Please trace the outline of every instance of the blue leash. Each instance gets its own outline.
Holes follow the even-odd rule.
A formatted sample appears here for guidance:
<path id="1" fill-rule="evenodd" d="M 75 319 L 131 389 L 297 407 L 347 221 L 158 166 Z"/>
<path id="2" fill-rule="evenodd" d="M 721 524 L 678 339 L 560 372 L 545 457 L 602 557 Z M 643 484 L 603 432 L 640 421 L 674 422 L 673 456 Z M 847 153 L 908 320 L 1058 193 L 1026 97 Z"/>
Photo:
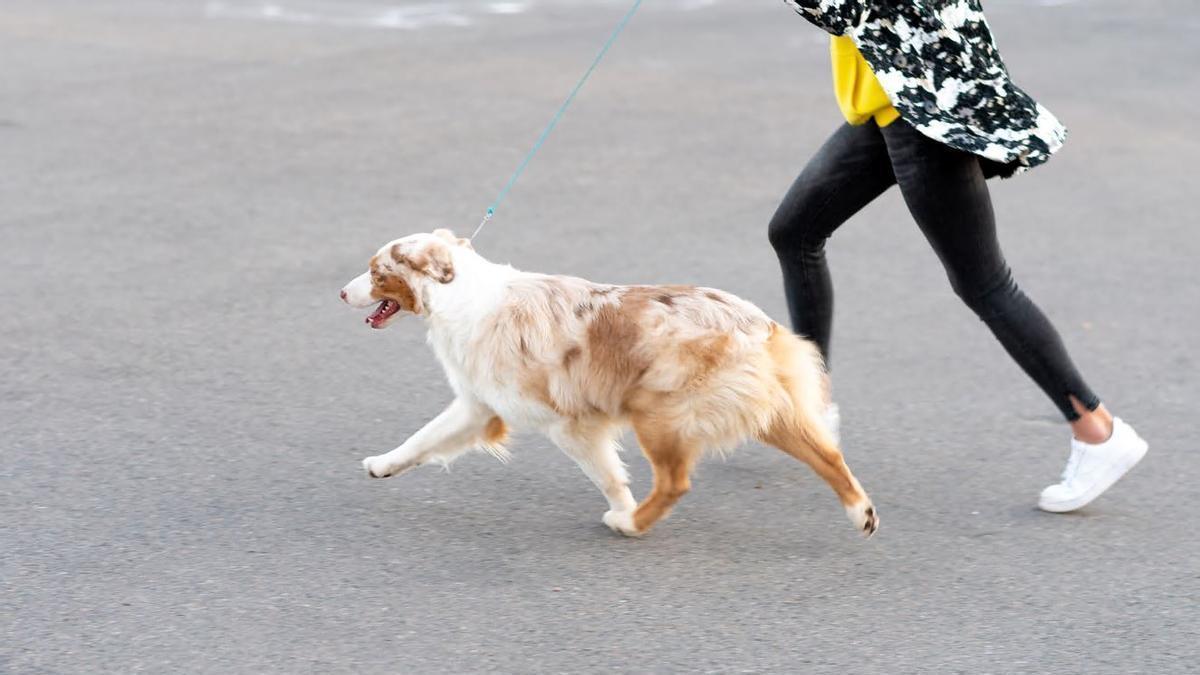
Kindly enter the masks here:
<path id="1" fill-rule="evenodd" d="M 493 216 L 496 210 L 544 143 L 584 85 L 641 5 L 644 0 L 635 0 L 633 5 L 620 21 L 589 67 L 562 104 L 523 160 L 487 210 L 484 218 L 471 236 L 472 241 Z"/>

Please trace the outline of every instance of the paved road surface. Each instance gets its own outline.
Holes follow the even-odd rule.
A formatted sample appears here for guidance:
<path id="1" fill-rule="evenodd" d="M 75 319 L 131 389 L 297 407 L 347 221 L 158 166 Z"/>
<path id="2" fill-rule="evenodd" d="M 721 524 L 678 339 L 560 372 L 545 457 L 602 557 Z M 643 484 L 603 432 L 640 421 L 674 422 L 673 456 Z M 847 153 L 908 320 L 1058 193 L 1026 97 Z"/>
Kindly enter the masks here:
<path id="1" fill-rule="evenodd" d="M 1017 80 L 1071 125 L 1068 148 L 1045 168 L 993 187 L 1004 243 L 1022 284 L 1054 319 L 1094 387 L 1152 441 L 1149 459 L 1105 499 L 1075 516 L 1049 516 L 1032 508 L 1039 490 L 1061 470 L 1067 439 L 1051 408 L 958 301 L 894 192 L 848 224 L 830 246 L 839 301 L 834 364 L 848 459 L 881 508 L 884 526 L 872 541 L 859 540 L 824 485 L 789 458 L 756 446 L 702 466 L 694 493 L 644 541 L 618 539 L 598 522 L 605 504 L 571 462 L 538 438 L 520 438 L 511 466 L 471 455 L 447 474 L 427 469 L 390 482 L 364 479 L 359 458 L 391 448 L 443 406 L 449 395 L 415 322 L 374 333 L 335 294 L 385 239 L 439 225 L 470 229 L 624 8 L 624 2 L 454 2 L 387 9 L 383 2 L 191 0 L 6 0 L 0 8 L 0 665 L 2 673 L 537 672 L 1195 673 L 1200 543 L 1192 528 L 1200 471 L 1195 425 L 1200 239 L 1195 207 L 1200 10 L 1193 1 L 989 1 L 990 16 Z M 824 37 L 778 3 L 655 1 L 647 5 L 477 245 L 486 255 L 524 268 L 623 282 L 705 283 L 740 293 L 782 318 L 784 301 L 764 226 L 788 182 L 838 120 L 829 89 Z M 631 448 L 636 494 L 648 490 L 649 468 Z"/>

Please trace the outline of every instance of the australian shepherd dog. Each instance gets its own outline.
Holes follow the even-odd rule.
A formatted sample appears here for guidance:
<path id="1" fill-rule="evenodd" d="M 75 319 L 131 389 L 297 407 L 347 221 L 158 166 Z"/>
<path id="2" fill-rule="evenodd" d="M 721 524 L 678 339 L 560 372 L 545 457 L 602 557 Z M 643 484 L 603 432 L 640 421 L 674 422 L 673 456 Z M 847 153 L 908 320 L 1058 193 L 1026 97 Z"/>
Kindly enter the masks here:
<path id="1" fill-rule="evenodd" d="M 593 283 L 579 278 L 530 273 L 487 261 L 465 241 L 442 229 L 388 242 L 370 259 L 368 270 L 342 288 L 341 298 L 355 308 L 375 307 L 365 322 L 380 330 L 404 314 L 423 318 L 432 347 L 456 396 L 447 408 L 393 451 L 363 459 L 364 470 L 373 478 L 393 477 L 427 463 L 445 464 L 466 451 L 477 448 L 505 460 L 508 429 L 540 431 L 573 459 L 608 500 L 602 523 L 620 534 L 639 537 L 665 516 L 690 488 L 690 473 L 705 453 L 726 451 L 751 438 L 773 446 L 808 464 L 834 490 L 855 528 L 869 537 L 880 521 L 870 499 L 848 467 L 824 418 L 827 402 L 827 377 L 818 350 L 774 321 L 753 304 L 720 290 L 687 286 L 624 286 Z M 617 438 L 630 426 L 654 471 L 650 494 L 638 504 L 629 487 L 629 477 L 618 453 Z"/>

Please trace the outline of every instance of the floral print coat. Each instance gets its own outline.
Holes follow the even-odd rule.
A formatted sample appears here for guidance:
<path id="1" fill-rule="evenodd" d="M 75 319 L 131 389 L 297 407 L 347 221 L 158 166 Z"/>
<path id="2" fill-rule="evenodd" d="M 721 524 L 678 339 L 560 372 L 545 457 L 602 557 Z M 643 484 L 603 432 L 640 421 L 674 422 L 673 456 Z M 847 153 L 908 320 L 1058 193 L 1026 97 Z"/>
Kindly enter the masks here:
<path id="1" fill-rule="evenodd" d="M 807 20 L 831 34 L 851 37 L 903 119 L 929 137 L 960 150 L 970 152 L 1003 166 L 997 173 L 1006 176 L 1043 163 L 1065 142 L 1066 129 L 1049 111 L 1012 83 L 993 39 L 979 0 L 784 0 Z"/>

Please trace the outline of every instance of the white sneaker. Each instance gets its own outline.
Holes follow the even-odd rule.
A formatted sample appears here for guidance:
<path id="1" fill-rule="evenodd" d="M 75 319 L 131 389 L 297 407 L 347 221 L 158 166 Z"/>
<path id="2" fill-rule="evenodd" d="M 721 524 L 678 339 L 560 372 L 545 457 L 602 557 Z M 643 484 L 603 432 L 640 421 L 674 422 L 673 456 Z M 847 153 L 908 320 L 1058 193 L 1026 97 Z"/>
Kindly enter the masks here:
<path id="1" fill-rule="evenodd" d="M 1138 436 L 1134 429 L 1119 418 L 1114 418 L 1112 436 L 1102 443 L 1093 445 L 1071 438 L 1071 453 L 1060 483 L 1046 488 L 1041 493 L 1038 506 L 1045 511 L 1059 513 L 1070 512 L 1081 508 L 1097 498 L 1138 463 L 1148 450 L 1148 443 Z"/>
<path id="2" fill-rule="evenodd" d="M 833 438 L 835 445 L 840 447 L 840 411 L 837 403 L 830 403 L 827 407 L 824 413 L 824 421 L 828 430 Z"/>

